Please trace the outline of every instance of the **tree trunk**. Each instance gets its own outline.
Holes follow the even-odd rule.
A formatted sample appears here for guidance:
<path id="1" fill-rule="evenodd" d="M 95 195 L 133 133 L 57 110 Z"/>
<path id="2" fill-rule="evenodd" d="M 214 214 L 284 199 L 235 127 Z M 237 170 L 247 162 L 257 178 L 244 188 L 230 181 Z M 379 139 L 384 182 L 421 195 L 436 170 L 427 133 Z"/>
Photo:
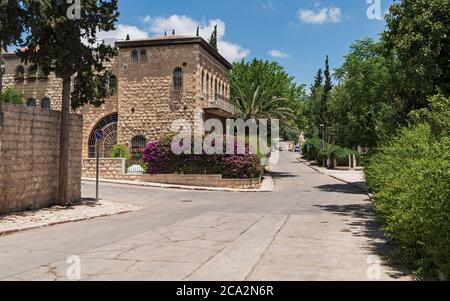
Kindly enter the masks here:
<path id="1" fill-rule="evenodd" d="M 3 46 L 1 42 L 0 43 L 0 122 L 2 118 L 3 108 L 3 67 L 2 69 L 3 63 L 2 53 L 3 51 Z"/>
<path id="2" fill-rule="evenodd" d="M 69 165 L 69 136 L 68 132 L 69 128 L 70 97 L 71 89 L 71 76 L 64 76 L 63 79 L 62 105 L 61 116 L 60 139 L 60 149 L 59 172 L 59 205 L 66 206 L 70 205 L 70 202 L 68 198 L 68 187 Z"/>

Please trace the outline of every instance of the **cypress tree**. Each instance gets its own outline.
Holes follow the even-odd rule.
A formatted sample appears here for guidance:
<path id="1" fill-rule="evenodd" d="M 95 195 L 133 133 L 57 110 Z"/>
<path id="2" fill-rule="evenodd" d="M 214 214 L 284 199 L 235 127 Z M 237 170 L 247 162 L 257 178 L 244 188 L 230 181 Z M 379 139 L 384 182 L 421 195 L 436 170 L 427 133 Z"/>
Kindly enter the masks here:
<path id="1" fill-rule="evenodd" d="M 329 64 L 329 58 L 327 54 L 325 62 L 325 70 L 324 72 L 325 80 L 322 97 L 321 108 L 321 122 L 324 124 L 325 128 L 324 127 L 325 133 L 325 137 L 328 141 L 329 140 L 328 125 L 328 103 L 330 94 L 333 88 L 330 69 Z"/>
<path id="2" fill-rule="evenodd" d="M 126 39 L 126 41 L 130 41 L 130 36 L 131 35 L 127 34 Z"/>
<path id="3" fill-rule="evenodd" d="M 199 34 L 199 26 L 197 26 L 196 35 L 197 37 L 201 36 Z"/>
<path id="4" fill-rule="evenodd" d="M 323 77 L 322 72 L 323 74 L 321 67 L 317 72 L 314 83 L 311 87 L 311 94 L 313 94 L 317 88 L 322 88 L 323 82 Z"/>
<path id="5" fill-rule="evenodd" d="M 217 25 L 215 25 L 213 33 L 212 32 L 210 40 L 209 42 L 212 47 L 217 51 L 218 51 L 217 40 Z"/>

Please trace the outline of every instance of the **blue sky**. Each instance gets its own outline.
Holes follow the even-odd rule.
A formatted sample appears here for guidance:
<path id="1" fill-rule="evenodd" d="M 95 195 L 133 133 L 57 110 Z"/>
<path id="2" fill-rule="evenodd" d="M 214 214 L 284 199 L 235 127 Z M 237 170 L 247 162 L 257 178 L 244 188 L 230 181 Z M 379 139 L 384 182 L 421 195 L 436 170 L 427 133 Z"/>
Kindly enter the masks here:
<path id="1" fill-rule="evenodd" d="M 277 61 L 285 67 L 287 71 L 295 77 L 298 83 L 310 85 L 318 68 L 323 66 L 325 55 L 329 55 L 332 68 L 339 66 L 353 41 L 367 37 L 377 38 L 384 28 L 384 20 L 368 19 L 367 12 L 370 5 L 367 0 L 225 0 L 172 0 L 168 1 L 154 0 L 119 0 L 121 14 L 118 29 L 115 33 L 105 33 L 104 38 L 113 38 L 124 39 L 128 32 L 132 39 L 161 35 L 166 29 L 169 34 L 174 28 L 177 34 L 195 35 L 195 29 L 199 24 L 202 36 L 209 37 L 214 25 L 219 25 L 219 51 L 230 60 L 259 58 Z M 393 0 L 369 0 L 369 2 L 379 1 L 382 11 L 386 10 Z"/>

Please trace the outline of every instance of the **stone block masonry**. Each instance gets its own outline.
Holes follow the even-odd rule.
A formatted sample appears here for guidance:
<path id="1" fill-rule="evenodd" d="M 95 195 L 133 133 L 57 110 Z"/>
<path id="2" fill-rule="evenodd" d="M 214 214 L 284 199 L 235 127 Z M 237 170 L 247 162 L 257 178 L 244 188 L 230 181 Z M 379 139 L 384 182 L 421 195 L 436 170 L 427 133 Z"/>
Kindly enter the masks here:
<path id="1" fill-rule="evenodd" d="M 15 212 L 51 206 L 57 204 L 59 185 L 59 158 L 60 112 L 15 105 L 3 103 L 3 117 L 0 123 L 0 214 Z M 69 131 L 70 146 L 69 163 L 69 199 L 74 202 L 81 200 L 81 156 L 83 119 L 81 115 L 71 115 Z"/>

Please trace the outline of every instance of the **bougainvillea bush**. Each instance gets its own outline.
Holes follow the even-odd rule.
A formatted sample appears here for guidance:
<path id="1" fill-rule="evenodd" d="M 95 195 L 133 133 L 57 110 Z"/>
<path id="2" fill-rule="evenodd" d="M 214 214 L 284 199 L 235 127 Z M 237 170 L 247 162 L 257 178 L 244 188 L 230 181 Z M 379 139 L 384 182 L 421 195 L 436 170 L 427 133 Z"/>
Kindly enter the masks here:
<path id="1" fill-rule="evenodd" d="M 263 170 L 260 158 L 256 155 L 250 154 L 248 145 L 246 145 L 246 154 L 237 154 L 237 142 L 234 147 L 236 154 L 213 155 L 209 155 L 205 153 L 196 155 L 194 154 L 185 154 L 177 155 L 172 152 L 171 145 L 172 137 L 166 137 L 160 140 L 152 142 L 148 144 L 144 151 L 143 160 L 148 166 L 148 173 L 153 174 L 169 174 L 173 173 L 186 174 L 220 174 L 225 178 L 257 178 L 261 176 Z M 224 143 L 224 150 L 226 148 Z"/>

